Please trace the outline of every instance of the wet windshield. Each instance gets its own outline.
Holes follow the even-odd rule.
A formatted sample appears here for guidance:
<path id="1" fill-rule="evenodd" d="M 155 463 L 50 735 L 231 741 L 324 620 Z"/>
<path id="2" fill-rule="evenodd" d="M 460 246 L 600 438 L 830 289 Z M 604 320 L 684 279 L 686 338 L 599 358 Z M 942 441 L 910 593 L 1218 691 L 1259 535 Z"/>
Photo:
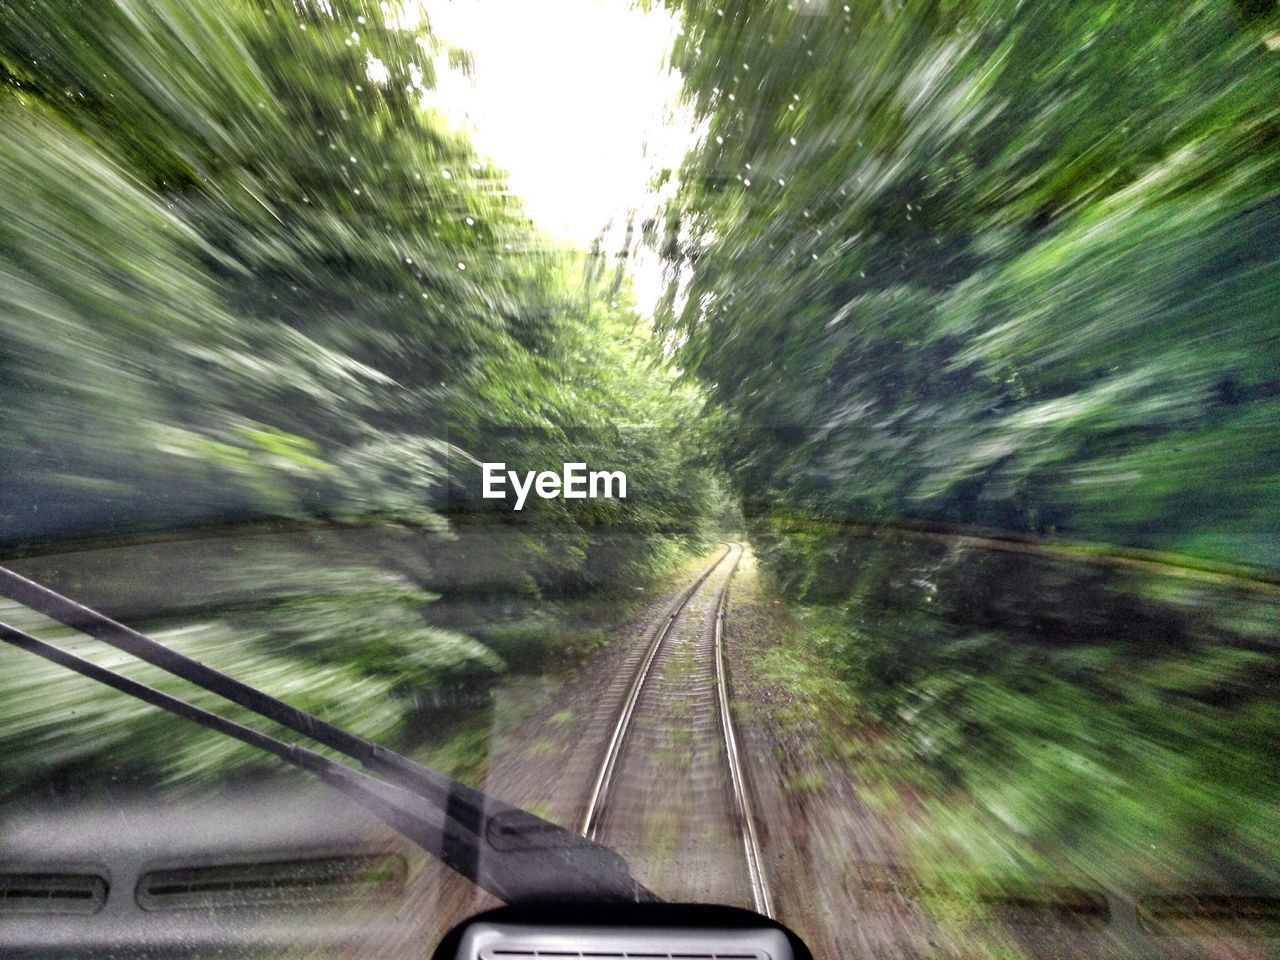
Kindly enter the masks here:
<path id="1" fill-rule="evenodd" d="M 822 956 L 1271 956 L 1280 945 L 1280 650 L 1280 8 L 1271 0 L 1123 4 L 1108 1 L 677 0 L 229 0 L 223 3 L 25 0 L 0 6 L 0 567 L 0 665 L 0 953 L 166 956 L 180 951 L 400 957 L 429 951 L 451 925 L 503 898 L 593 894 L 574 849 L 619 872 L 593 895 L 646 895 L 745 906 L 787 922 Z M 29 579 L 323 722 L 270 712 L 269 737 L 321 730 L 312 775 L 345 756 L 443 788 L 416 816 L 470 826 L 430 842 L 245 743 L 29 654 L 47 644 L 240 725 L 261 717 L 62 616 Z M 499 883 L 496 872 L 528 855 L 527 873 Z"/>

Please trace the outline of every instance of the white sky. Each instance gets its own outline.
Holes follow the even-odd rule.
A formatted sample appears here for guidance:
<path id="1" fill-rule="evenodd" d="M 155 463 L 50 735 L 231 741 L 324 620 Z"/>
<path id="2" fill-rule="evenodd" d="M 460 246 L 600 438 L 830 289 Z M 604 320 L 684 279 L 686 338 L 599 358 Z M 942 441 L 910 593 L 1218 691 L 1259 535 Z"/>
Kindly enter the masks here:
<path id="1" fill-rule="evenodd" d="M 632 8 L 626 0 L 420 0 L 438 39 L 471 52 L 475 71 L 471 79 L 438 65 L 437 88 L 426 100 L 454 123 L 468 128 L 478 151 L 509 172 L 511 188 L 523 198 L 534 223 L 554 236 L 586 248 L 610 222 L 621 231 L 629 209 L 652 211 L 658 202 L 648 187 L 654 174 L 664 167 L 676 168 L 695 138 L 685 111 L 674 108 L 681 80 L 665 63 L 678 23 L 658 4 L 649 14 Z M 632 273 L 641 309 L 651 309 L 662 280 L 653 258 L 644 258 Z"/>

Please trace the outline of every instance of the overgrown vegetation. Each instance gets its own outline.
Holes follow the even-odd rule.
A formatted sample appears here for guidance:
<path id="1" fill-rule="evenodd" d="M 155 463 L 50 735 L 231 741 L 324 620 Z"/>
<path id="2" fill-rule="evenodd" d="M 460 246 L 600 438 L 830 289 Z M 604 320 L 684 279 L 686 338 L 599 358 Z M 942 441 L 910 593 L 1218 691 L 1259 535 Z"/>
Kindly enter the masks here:
<path id="1" fill-rule="evenodd" d="M 0 409 L 0 548 L 10 557 L 56 553 L 57 545 L 253 524 L 298 532 L 287 546 L 212 542 L 185 582 L 140 549 L 131 570 L 36 564 L 60 585 L 159 630 L 161 638 L 372 736 L 403 732 L 418 702 L 476 684 L 511 666 L 544 666 L 560 655 L 550 638 L 575 628 L 548 605 L 535 631 L 525 622 L 489 638 L 502 654 L 425 616 L 435 594 L 505 592 L 509 604 L 585 596 L 605 585 L 644 580 L 705 540 L 721 500 L 707 467 L 697 391 L 677 382 L 637 313 L 624 277 L 540 234 L 494 168 L 425 104 L 438 69 L 467 69 L 466 55 L 435 40 L 427 24 L 375 2 L 101 3 L 24 0 L 0 8 Z M 5 683 L 0 738 L 13 765 L 84 765 L 96 747 L 143 742 L 149 719 L 69 678 L 47 699 L 48 671 L 26 662 Z M 557 469 L 568 458 L 629 475 L 628 500 L 535 501 L 518 516 L 480 498 L 478 460 L 505 460 L 522 469 Z M 192 731 L 179 731 L 160 767 L 197 774 L 227 759 Z M 355 542 L 359 556 L 307 547 L 308 530 L 359 528 L 376 533 Z M 170 587 L 149 606 L 128 603 L 148 574 Z M 188 607 L 226 577 L 240 584 L 194 611 Z M 47 703 L 75 704 L 76 723 Z M 26 735 L 38 750 L 9 749 Z"/>
<path id="2" fill-rule="evenodd" d="M 404 9 L 366 1 L 15 0 L 0 6 L 0 550 L 182 649 L 357 731 L 397 745 L 411 743 L 436 705 L 462 702 L 467 717 L 434 746 L 436 762 L 474 778 L 483 764 L 484 689 L 499 672 L 572 667 L 603 642 L 602 610 L 737 516 L 712 479 L 723 468 L 760 554 L 811 629 L 764 665 L 828 722 L 820 740 L 832 752 L 873 749 L 848 731 L 853 709 L 875 723 L 894 767 L 933 806 L 925 843 L 943 856 L 1054 862 L 1141 883 L 1167 875 L 1275 880 L 1277 699 L 1274 571 L 1280 568 L 1280 346 L 1275 319 L 1280 286 L 1280 24 L 1273 1 L 741 0 L 671 3 L 684 24 L 673 55 L 706 135 L 678 172 L 670 206 L 642 231 L 672 271 L 655 343 L 621 272 L 539 235 L 494 168 L 424 103 L 438 70 L 468 67 Z M 124 767 L 171 776 L 213 775 L 246 759 L 238 748 L 169 723 L 159 752 L 152 713 L 25 660 L 0 687 L 0 772 L 12 791 L 49 772 L 109 780 Z M 479 498 L 477 459 L 552 469 L 571 458 L 629 474 L 627 501 L 533 501 L 518 516 Z M 63 561 L 56 543 L 287 522 L 290 540 Z M 844 522 L 880 528 L 983 528 L 1101 544 L 1075 553 L 986 551 L 962 540 L 865 537 Z M 1201 579 L 1100 562 L 1111 545 L 1196 558 Z M 797 793 L 823 790 L 818 768 L 792 778 Z M 41 634 L 74 645 L 64 630 L 34 622 Z"/>
<path id="3" fill-rule="evenodd" d="M 957 523 L 1184 552 L 1275 569 L 1280 563 L 1274 508 L 1280 496 L 1280 367 L 1274 305 L 1279 289 L 1280 57 L 1262 41 L 1280 28 L 1274 3 L 1253 4 L 1253 17 L 1231 3 L 1014 2 L 837 3 L 729 0 L 677 5 L 685 26 L 674 56 L 707 134 L 680 172 L 681 191 L 658 232 L 675 273 L 664 316 L 681 356 L 728 414 L 723 457 L 751 516 L 780 508 L 815 519 Z"/>
<path id="4" fill-rule="evenodd" d="M 1277 511 L 1280 494 L 1280 349 L 1274 304 L 1280 292 L 1280 61 L 1276 4 L 1068 2 L 675 2 L 684 26 L 674 56 L 706 135 L 679 172 L 680 192 L 651 232 L 674 271 L 662 318 L 678 357 L 725 413 L 721 459 L 741 498 L 753 544 L 789 599 L 803 603 L 810 637 L 776 656 L 776 675 L 824 717 L 829 744 L 851 743 L 847 703 L 893 755 L 882 768 L 931 799 L 926 839 L 936 856 L 1051 863 L 1117 882 L 1276 880 L 1274 751 L 1280 720 L 1275 694 Z M 1262 585 L 1096 562 L 1120 546 L 1251 568 Z M 900 538 L 892 530 L 974 531 L 1103 544 L 1087 550 L 986 551 L 955 537 Z"/>
<path id="5" fill-rule="evenodd" d="M 767 678 L 794 693 L 798 720 L 814 723 L 827 756 L 851 760 L 865 800 L 894 821 L 925 868 L 1082 875 L 1107 889 L 1145 890 L 1170 885 L 1247 887 L 1275 883 L 1276 783 L 1271 755 L 1280 716 L 1275 684 L 1274 589 L 1241 582 L 1231 589 L 1141 569 L 1107 567 L 904 537 L 825 537 L 822 546 L 775 545 L 774 580 L 800 598 L 797 627 L 761 667 Z"/>

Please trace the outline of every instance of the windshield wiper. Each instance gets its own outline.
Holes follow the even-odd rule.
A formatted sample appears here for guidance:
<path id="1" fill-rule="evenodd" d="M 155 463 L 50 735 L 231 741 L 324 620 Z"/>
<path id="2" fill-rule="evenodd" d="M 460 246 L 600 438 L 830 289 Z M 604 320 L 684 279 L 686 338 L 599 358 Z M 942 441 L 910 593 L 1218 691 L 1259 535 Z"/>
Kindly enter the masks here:
<path id="1" fill-rule="evenodd" d="M 299 709 L 181 653 L 6 568 L 0 566 L 0 594 L 54 620 L 101 641 L 337 751 L 363 765 L 367 773 L 193 705 L 103 667 L 0 621 L 0 640 L 164 710 L 255 747 L 307 771 L 348 796 L 461 875 L 508 904 L 552 900 L 598 902 L 656 902 L 659 898 L 633 878 L 624 859 L 613 850 L 425 767 L 404 756 Z"/>

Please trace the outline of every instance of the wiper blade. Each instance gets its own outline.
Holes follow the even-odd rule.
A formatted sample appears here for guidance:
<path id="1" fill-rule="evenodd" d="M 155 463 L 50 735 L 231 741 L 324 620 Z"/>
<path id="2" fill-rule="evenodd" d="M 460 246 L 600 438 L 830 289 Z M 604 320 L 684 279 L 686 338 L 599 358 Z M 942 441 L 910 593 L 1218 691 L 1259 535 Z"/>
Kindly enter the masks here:
<path id="1" fill-rule="evenodd" d="M 433 817 L 408 809 L 416 798 L 419 807 L 425 806 L 423 800 L 404 790 L 331 760 L 311 750 L 291 744 L 193 705 L 98 665 L 0 622 L 0 639 L 14 646 L 148 703 L 272 754 L 289 763 L 311 772 L 328 784 L 358 799 L 368 807 L 370 798 L 376 804 L 378 816 L 416 841 L 424 828 L 442 832 L 445 818 L 442 813 Z"/>
<path id="2" fill-rule="evenodd" d="M 0 594 L 352 758 L 384 780 L 193 705 L 103 667 L 1 622 L 0 640 L 181 717 L 251 745 L 310 773 L 359 802 L 377 817 L 472 882 L 508 903 L 559 900 L 598 902 L 656 902 L 659 898 L 632 877 L 625 861 L 616 852 L 546 820 L 422 766 L 412 760 L 306 712 L 170 648 L 118 622 L 1 566 Z"/>

